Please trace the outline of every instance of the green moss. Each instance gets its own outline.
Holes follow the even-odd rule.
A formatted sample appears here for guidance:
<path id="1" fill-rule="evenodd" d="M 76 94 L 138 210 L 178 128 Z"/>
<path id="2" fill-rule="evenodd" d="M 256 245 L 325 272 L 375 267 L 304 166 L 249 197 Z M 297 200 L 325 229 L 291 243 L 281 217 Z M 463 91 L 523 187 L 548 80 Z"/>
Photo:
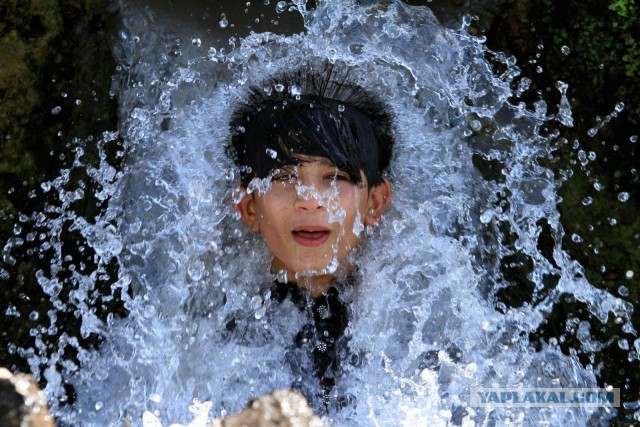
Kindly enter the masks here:
<path id="1" fill-rule="evenodd" d="M 33 136 L 30 128 L 39 126 L 43 101 L 40 88 L 43 76 L 39 74 L 53 53 L 51 42 L 60 35 L 62 22 L 58 9 L 57 0 L 32 0 L 31 2 L 13 1 L 4 2 L 1 8 L 5 17 L 0 25 L 0 108 L 0 174 L 11 175 L 22 181 L 31 181 L 36 174 L 36 165 L 31 148 L 35 142 L 29 139 Z"/>
<path id="2" fill-rule="evenodd" d="M 617 14 L 619 27 L 622 31 L 627 33 L 622 35 L 626 51 L 622 55 L 622 62 L 624 63 L 625 75 L 628 77 L 640 77 L 640 44 L 632 32 L 634 28 L 637 30 L 640 25 L 640 8 L 635 4 L 635 0 L 615 0 L 609 6 L 609 10 Z"/>
<path id="3" fill-rule="evenodd" d="M 635 0 L 614 0 L 609 6 L 610 10 L 615 12 L 621 17 L 627 19 L 624 23 L 622 28 L 627 29 L 631 23 L 630 21 L 637 20 L 638 16 L 638 9 L 635 4 Z"/>

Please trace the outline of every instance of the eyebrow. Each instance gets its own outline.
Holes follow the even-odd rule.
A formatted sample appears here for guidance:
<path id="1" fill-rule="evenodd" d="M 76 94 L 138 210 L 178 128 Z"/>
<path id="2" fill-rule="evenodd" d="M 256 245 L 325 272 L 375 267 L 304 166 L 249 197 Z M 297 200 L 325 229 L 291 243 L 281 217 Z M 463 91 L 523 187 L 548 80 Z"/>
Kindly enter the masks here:
<path id="1" fill-rule="evenodd" d="M 300 154 L 295 154 L 295 152 L 292 156 L 293 158 L 301 163 L 305 163 L 318 162 L 324 165 L 336 166 L 329 158 L 323 156 L 319 156 Z"/>
<path id="2" fill-rule="evenodd" d="M 271 172 L 272 173 L 276 172 L 289 171 L 301 166 L 305 163 L 311 163 L 317 160 L 300 160 L 301 164 L 289 164 L 274 168 Z M 327 159 L 326 161 L 319 161 L 322 166 L 335 168 L 336 170 L 345 172 L 347 172 L 340 168 L 331 161 Z"/>

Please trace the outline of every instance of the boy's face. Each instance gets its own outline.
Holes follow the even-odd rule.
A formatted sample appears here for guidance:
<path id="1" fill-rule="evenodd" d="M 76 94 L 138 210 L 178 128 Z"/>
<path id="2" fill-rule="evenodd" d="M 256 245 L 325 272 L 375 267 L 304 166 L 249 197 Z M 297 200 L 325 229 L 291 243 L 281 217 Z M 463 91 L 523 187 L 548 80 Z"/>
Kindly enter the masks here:
<path id="1" fill-rule="evenodd" d="M 353 183 L 348 174 L 338 169 L 325 157 L 303 157 L 300 165 L 287 167 L 272 172 L 271 188 L 261 195 L 256 192 L 246 194 L 236 208 L 240 212 L 242 220 L 255 232 L 261 233 L 274 258 L 273 267 L 275 271 L 286 270 L 288 279 L 305 285 L 303 276 L 308 276 L 313 284 L 313 278 L 330 277 L 336 272 L 331 266 L 341 265 L 347 256 L 357 245 L 364 232 L 364 225 L 376 225 L 390 201 L 390 188 L 387 181 L 374 188 L 367 188 L 366 177 L 362 174 L 362 182 L 357 185 Z"/>

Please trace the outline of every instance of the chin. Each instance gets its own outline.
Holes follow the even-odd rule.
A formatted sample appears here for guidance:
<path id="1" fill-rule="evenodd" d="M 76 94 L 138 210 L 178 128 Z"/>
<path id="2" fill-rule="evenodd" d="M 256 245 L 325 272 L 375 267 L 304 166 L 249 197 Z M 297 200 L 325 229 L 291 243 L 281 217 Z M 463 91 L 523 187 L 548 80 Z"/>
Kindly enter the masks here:
<path id="1" fill-rule="evenodd" d="M 323 270 L 327 267 L 328 263 L 318 263 L 316 259 L 316 262 L 302 263 L 296 266 L 297 267 L 294 271 L 299 272 L 297 273 L 303 274 L 313 272 L 318 272 Z"/>
<path id="2" fill-rule="evenodd" d="M 313 275 L 317 275 L 318 273 L 316 272 L 319 272 L 323 270 L 327 267 L 326 263 L 325 265 L 308 265 L 300 268 L 295 271 L 297 271 L 301 274 L 305 274 L 309 273 Z"/>

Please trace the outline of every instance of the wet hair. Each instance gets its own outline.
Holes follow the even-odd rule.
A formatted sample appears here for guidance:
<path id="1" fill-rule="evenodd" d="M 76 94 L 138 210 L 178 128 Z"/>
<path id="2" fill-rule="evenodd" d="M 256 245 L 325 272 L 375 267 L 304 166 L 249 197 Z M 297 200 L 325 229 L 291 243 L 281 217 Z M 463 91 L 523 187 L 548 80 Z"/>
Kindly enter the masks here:
<path id="1" fill-rule="evenodd" d="M 347 173 L 355 184 L 361 183 L 361 169 L 371 189 L 383 182 L 383 173 L 389 168 L 393 145 L 391 116 L 386 105 L 372 94 L 350 81 L 348 68 L 327 63 L 315 67 L 311 66 L 274 76 L 262 84 L 250 87 L 247 95 L 232 116 L 230 123 L 231 143 L 227 148 L 228 153 L 240 169 L 242 185 L 246 187 L 254 177 L 265 178 L 274 170 L 287 166 L 300 164 L 306 156 L 318 156 L 327 158 L 339 169 Z"/>

